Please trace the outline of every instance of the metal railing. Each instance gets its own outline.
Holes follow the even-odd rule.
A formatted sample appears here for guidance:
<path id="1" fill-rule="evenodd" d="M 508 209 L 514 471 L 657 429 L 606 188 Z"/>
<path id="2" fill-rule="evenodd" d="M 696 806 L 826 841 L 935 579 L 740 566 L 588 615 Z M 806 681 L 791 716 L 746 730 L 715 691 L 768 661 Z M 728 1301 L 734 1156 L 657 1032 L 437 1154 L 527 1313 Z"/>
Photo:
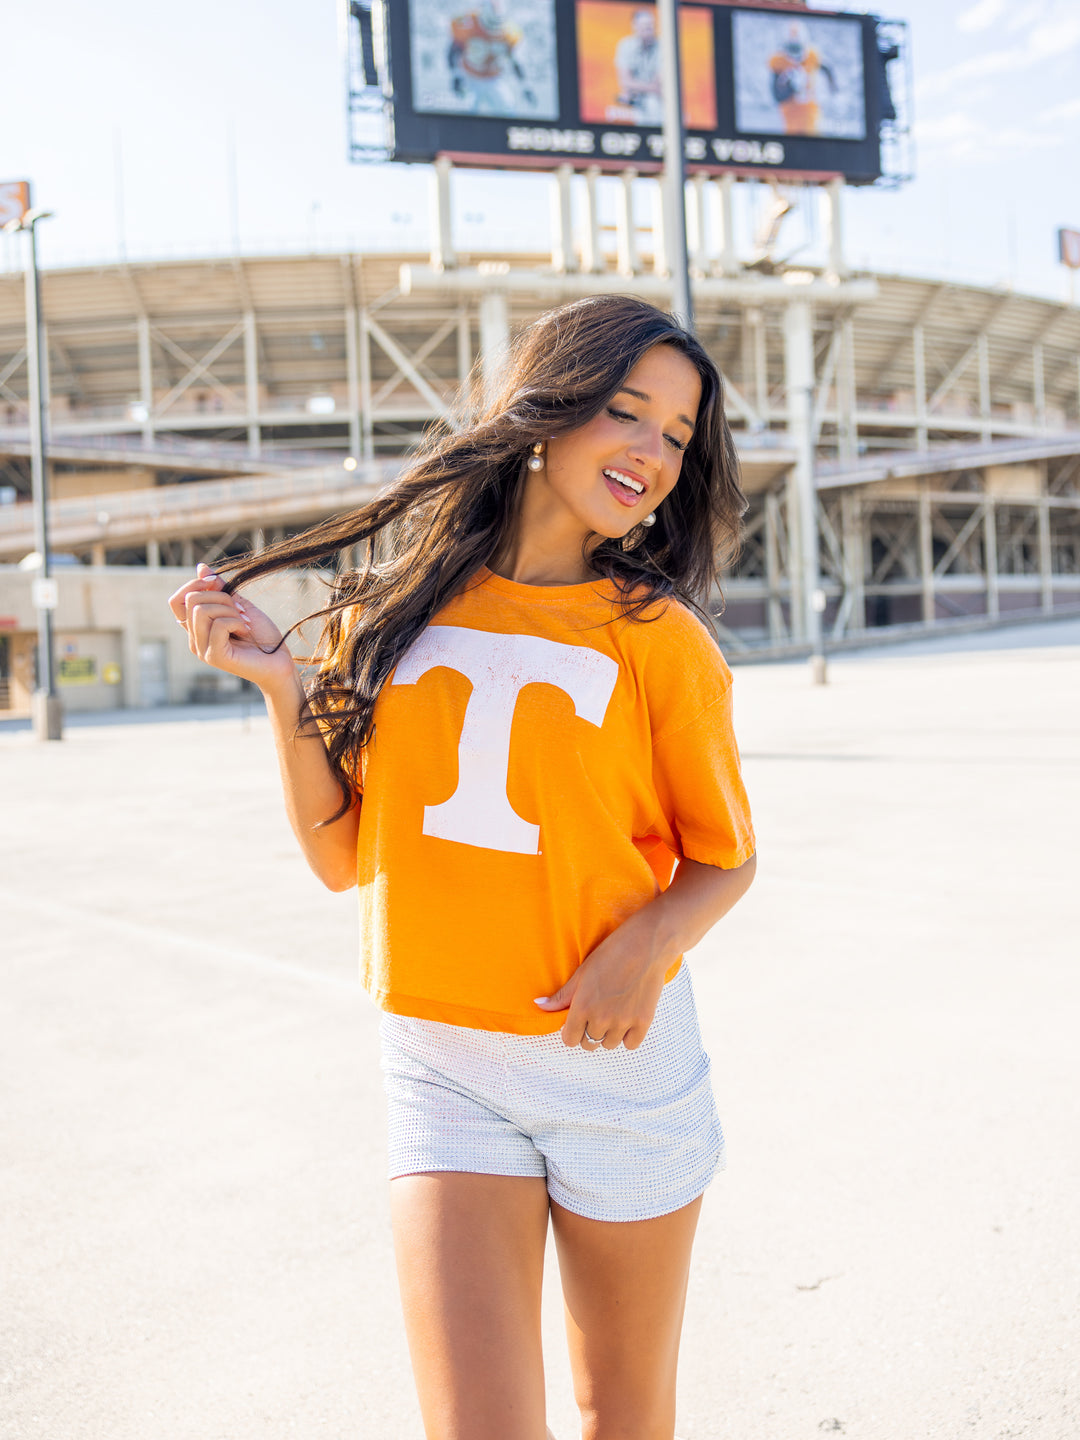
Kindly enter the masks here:
<path id="1" fill-rule="evenodd" d="M 400 471 L 401 460 L 365 462 L 350 471 L 339 465 L 318 467 L 310 470 L 216 481 L 202 481 L 55 500 L 50 505 L 51 528 L 58 541 L 74 532 L 92 533 L 106 540 L 113 528 L 122 530 L 136 522 L 152 531 L 155 522 L 177 522 L 200 512 L 275 505 L 294 500 L 316 508 L 358 490 L 375 490 L 389 483 Z M 0 543 L 9 546 L 15 537 L 32 537 L 31 504 L 22 502 L 0 508 Z"/>

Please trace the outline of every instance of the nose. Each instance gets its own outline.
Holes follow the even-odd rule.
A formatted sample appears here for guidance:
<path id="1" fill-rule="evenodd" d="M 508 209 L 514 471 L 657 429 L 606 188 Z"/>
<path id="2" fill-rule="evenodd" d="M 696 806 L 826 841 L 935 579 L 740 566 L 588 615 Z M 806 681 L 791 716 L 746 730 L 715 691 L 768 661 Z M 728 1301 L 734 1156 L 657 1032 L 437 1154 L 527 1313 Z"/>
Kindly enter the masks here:
<path id="1" fill-rule="evenodd" d="M 659 426 L 640 426 L 628 447 L 628 455 L 632 462 L 645 470 L 657 471 L 662 467 L 663 453 L 663 437 Z"/>

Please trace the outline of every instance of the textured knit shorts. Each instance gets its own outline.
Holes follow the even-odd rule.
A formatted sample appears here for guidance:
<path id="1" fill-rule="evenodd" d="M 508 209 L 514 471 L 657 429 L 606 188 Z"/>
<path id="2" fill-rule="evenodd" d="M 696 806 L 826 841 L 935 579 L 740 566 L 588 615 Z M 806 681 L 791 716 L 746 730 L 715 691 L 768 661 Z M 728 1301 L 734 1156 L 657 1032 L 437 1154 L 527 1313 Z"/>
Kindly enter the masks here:
<path id="1" fill-rule="evenodd" d="M 646 1038 L 637 1050 L 567 1048 L 558 1033 L 537 1037 L 487 1031 L 389 1014 L 382 1017 L 382 1062 L 389 1105 L 390 1177 L 427 1172 L 459 1172 L 546 1178 L 549 1194 L 558 1204 L 583 1217 L 607 1221 L 635 1221 L 672 1213 L 700 1195 L 723 1163 L 723 1138 L 711 1090 L 709 1060 L 703 1049 L 688 968 L 684 963 L 676 977 L 666 984 Z"/>

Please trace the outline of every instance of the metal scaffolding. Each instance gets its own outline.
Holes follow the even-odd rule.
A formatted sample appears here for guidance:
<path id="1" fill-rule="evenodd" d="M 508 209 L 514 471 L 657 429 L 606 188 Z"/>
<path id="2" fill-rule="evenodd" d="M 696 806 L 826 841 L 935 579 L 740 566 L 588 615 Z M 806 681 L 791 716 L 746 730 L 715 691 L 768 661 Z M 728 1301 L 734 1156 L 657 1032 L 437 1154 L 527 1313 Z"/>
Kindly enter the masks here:
<path id="1" fill-rule="evenodd" d="M 424 255 L 317 255 L 132 264 L 53 272 L 42 277 L 50 375 L 55 542 L 86 562 L 179 563 L 236 550 L 359 501 L 472 384 L 491 384 L 514 330 L 557 301 L 602 290 L 629 291 L 666 304 L 671 293 L 661 217 L 642 227 L 634 210 L 633 177 L 557 174 L 552 183 L 554 248 L 549 255 L 465 255 L 454 244 L 452 170 L 433 170 L 432 244 Z M 1080 602 L 1080 312 L 1047 300 L 949 282 L 853 273 L 844 258 L 840 187 L 824 188 L 829 258 L 822 269 L 751 268 L 736 254 L 732 226 L 732 178 L 695 176 L 686 189 L 697 332 L 721 367 L 750 503 L 743 556 L 723 584 L 731 645 L 814 648 L 884 627 L 1021 613 L 1057 613 Z M 0 480 L 16 502 L 0 506 L 0 564 L 28 552 L 19 499 L 27 490 L 27 390 L 21 276 L 3 275 L 0 285 Z M 610 232 L 600 224 L 603 185 L 616 220 Z M 242 476 L 261 476 L 262 491 L 245 491 Z M 357 466 L 345 486 L 343 460 Z"/>

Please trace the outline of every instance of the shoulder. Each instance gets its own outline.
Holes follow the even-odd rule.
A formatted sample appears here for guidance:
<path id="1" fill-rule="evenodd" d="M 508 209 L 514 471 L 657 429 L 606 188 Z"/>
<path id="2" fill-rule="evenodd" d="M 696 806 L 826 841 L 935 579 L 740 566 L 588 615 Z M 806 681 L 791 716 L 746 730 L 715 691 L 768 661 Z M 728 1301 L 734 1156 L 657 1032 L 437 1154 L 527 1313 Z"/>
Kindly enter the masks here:
<path id="1" fill-rule="evenodd" d="M 663 599 L 647 607 L 638 619 L 625 619 L 621 638 L 625 651 L 642 680 L 650 711 L 666 725 L 679 720 L 688 720 L 717 701 L 731 688 L 732 676 L 711 629 L 692 611 L 677 599 Z"/>

